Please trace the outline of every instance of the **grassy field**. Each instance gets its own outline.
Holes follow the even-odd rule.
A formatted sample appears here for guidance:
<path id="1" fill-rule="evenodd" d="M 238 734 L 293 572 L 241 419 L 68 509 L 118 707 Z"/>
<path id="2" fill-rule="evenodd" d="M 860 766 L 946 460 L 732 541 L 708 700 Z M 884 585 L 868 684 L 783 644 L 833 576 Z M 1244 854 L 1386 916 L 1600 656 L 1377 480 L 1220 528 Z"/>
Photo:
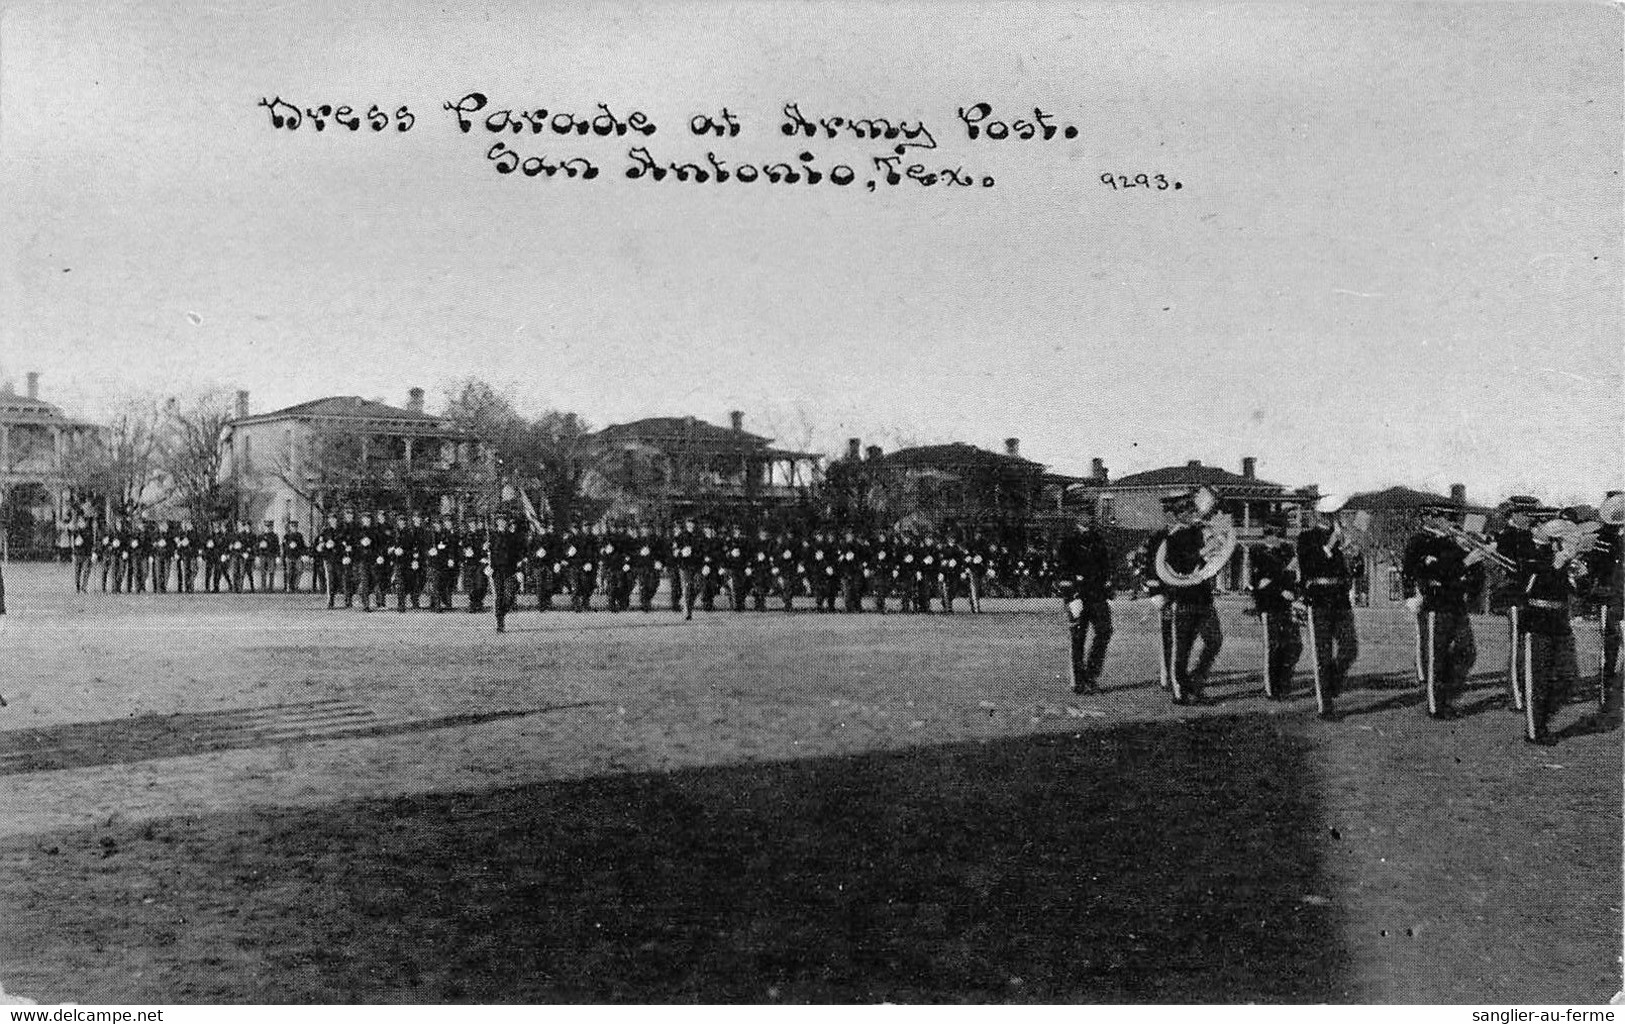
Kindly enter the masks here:
<path id="1" fill-rule="evenodd" d="M 1054 602 L 993 602 L 984 616 L 715 615 L 520 613 L 498 637 L 488 616 L 333 612 L 312 595 L 74 595 L 65 569 L 10 566 L 0 729 L 0 977 L 9 992 L 72 1002 L 1029 1001 L 1583 1002 L 1605 1000 L 1621 987 L 1621 734 L 1586 728 L 1588 688 L 1560 718 L 1560 746 L 1525 747 L 1498 677 L 1507 646 L 1500 620 L 1478 620 L 1479 666 L 1459 722 L 1428 721 L 1411 678 L 1411 628 L 1400 613 L 1361 612 L 1362 658 L 1340 722 L 1320 722 L 1307 695 L 1279 705 L 1259 696 L 1259 626 L 1229 602 L 1211 707 L 1173 708 L 1157 685 L 1149 606 L 1122 602 L 1102 695 L 1076 698 L 1063 685 L 1065 632 Z M 1581 627 L 1582 665 L 1595 665 L 1595 639 Z"/>

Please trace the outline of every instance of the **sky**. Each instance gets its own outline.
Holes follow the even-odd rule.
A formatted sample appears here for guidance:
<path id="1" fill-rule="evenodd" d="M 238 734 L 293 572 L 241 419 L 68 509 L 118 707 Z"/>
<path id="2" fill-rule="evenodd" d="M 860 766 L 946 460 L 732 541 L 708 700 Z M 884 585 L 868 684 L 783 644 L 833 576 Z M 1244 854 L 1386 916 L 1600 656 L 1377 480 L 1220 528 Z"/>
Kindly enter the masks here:
<path id="1" fill-rule="evenodd" d="M 364 4 L 89 3 L 7 2 L 0 23 L 0 379 L 40 372 L 42 396 L 93 419 L 129 395 L 246 389 L 256 413 L 336 393 L 404 402 L 408 387 L 424 386 L 432 409 L 453 381 L 475 375 L 510 390 L 521 410 L 572 409 L 597 426 L 654 415 L 693 415 L 721 424 L 738 408 L 748 429 L 834 454 L 852 437 L 884 445 L 962 440 L 994 449 L 1019 436 L 1022 455 L 1079 475 L 1099 456 L 1116 476 L 1196 459 L 1235 469 L 1250 455 L 1266 479 L 1336 491 L 1465 483 L 1475 501 L 1521 493 L 1588 502 L 1625 483 L 1625 357 L 1621 318 L 1622 12 L 1606 3 L 1102 4 L 761 2 Z M 970 185 L 886 184 L 873 159 L 893 156 L 885 140 L 785 136 L 786 103 L 810 117 L 885 118 L 925 124 L 936 144 L 901 161 L 957 170 Z M 465 135 L 446 106 L 477 90 L 496 109 L 644 113 L 658 130 L 645 138 L 490 133 L 478 114 Z M 854 168 L 852 186 L 629 180 L 629 148 L 643 144 L 659 162 L 795 163 Z M 410 109 L 410 131 L 275 129 L 260 101 L 276 97 L 298 104 Z M 957 111 L 983 102 L 1008 123 L 1042 109 L 1058 130 L 1054 139 L 971 139 Z M 602 170 L 594 181 L 498 174 L 487 152 L 498 141 L 525 157 L 586 158 Z M 742 125 L 737 137 L 694 136 L 688 119 L 727 108 Z M 1180 188 L 1108 188 L 1106 173 L 1178 181 Z"/>

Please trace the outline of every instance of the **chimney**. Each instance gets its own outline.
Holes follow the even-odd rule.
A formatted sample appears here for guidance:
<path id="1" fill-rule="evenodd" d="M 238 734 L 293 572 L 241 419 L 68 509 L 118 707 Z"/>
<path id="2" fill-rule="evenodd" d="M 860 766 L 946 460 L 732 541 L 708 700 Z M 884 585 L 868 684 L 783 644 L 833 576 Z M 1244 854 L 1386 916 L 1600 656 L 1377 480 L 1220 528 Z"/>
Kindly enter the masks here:
<path id="1" fill-rule="evenodd" d="M 248 417 L 249 413 L 249 392 L 246 390 L 238 390 L 236 393 L 236 418 L 241 419 Z"/>
<path id="2" fill-rule="evenodd" d="M 878 460 L 882 455 L 882 447 L 879 445 L 871 445 L 866 448 L 866 458 L 869 460 Z"/>
<path id="3" fill-rule="evenodd" d="M 1013 457 L 1019 457 L 1019 438 L 1011 437 L 1004 440 L 1006 454 Z"/>
<path id="4" fill-rule="evenodd" d="M 423 413 L 424 397 L 424 389 L 420 387 L 414 387 L 409 390 L 408 395 L 407 409 L 412 412 L 417 413 Z"/>
<path id="5" fill-rule="evenodd" d="M 1467 505 L 1467 496 L 1466 485 L 1459 483 L 1454 483 L 1450 485 L 1450 498 L 1452 502 L 1458 505 Z"/>
<path id="6" fill-rule="evenodd" d="M 27 397 L 31 400 L 38 400 L 38 390 L 39 372 L 29 372 L 27 375 Z"/>
<path id="7" fill-rule="evenodd" d="M 861 443 L 859 438 L 849 438 L 847 444 L 847 459 L 851 461 L 858 461 L 860 457 Z"/>
<path id="8" fill-rule="evenodd" d="M 743 428 L 743 419 L 744 413 L 739 410 L 734 410 L 729 412 L 729 416 L 731 424 L 731 429 L 736 432 L 742 432 Z"/>
<path id="9" fill-rule="evenodd" d="M 1187 462 L 1187 468 L 1201 468 L 1203 463 L 1198 459 L 1192 459 Z"/>
<path id="10" fill-rule="evenodd" d="M 1092 459 L 1091 464 L 1091 479 L 1103 484 L 1107 482 L 1108 478 L 1108 471 L 1104 464 L 1103 459 L 1097 457 Z"/>
<path id="11" fill-rule="evenodd" d="M 1250 456 L 1242 458 L 1242 477 L 1249 480 L 1255 479 L 1256 475 L 1256 458 Z"/>

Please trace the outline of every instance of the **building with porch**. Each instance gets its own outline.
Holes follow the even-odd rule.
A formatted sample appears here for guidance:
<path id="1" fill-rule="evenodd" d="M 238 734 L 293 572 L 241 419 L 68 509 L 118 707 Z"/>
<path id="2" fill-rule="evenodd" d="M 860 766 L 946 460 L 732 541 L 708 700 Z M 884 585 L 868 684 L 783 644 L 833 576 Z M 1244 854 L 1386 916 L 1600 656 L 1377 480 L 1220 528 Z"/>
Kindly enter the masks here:
<path id="1" fill-rule="evenodd" d="M 599 516 L 662 523 L 689 514 L 750 517 L 765 511 L 811 501 L 822 480 L 822 454 L 774 447 L 773 439 L 744 430 L 742 410 L 729 412 L 730 426 L 722 427 L 694 417 L 653 417 L 607 427 L 583 438 L 584 463 L 581 492 Z"/>
<path id="2" fill-rule="evenodd" d="M 67 461 L 80 443 L 95 436 L 98 426 L 69 418 L 57 406 L 39 398 L 39 373 L 29 372 L 25 394 L 18 395 L 9 381 L 0 387 L 0 513 L 5 527 L 0 535 L 6 557 L 39 557 L 54 553 L 61 543 L 79 497 L 72 493 Z"/>
<path id="3" fill-rule="evenodd" d="M 358 510 L 421 511 L 428 515 L 457 514 L 492 497 L 497 472 L 491 447 L 459 429 L 447 419 L 424 412 L 422 388 L 412 388 L 404 409 L 356 396 L 327 397 L 260 414 L 250 413 L 248 392 L 238 391 L 236 413 L 222 431 L 221 479 L 237 489 L 240 518 L 256 522 L 270 518 L 283 530 L 291 521 L 307 532 L 317 529 L 324 513 L 351 506 Z"/>
<path id="4" fill-rule="evenodd" d="M 1221 589 L 1240 592 L 1250 584 L 1252 549 L 1262 542 L 1265 525 L 1315 502 L 1319 493 L 1313 485 L 1298 489 L 1257 478 L 1255 457 L 1243 457 L 1239 474 L 1192 459 L 1183 465 L 1154 469 L 1111 480 L 1100 459 L 1094 459 L 1091 475 L 1066 490 L 1066 505 L 1092 504 L 1102 523 L 1111 524 L 1127 538 L 1144 538 L 1165 525 L 1162 499 L 1205 486 L 1217 496 L 1219 513 L 1228 514 L 1236 529 L 1238 544 L 1229 566 L 1216 578 Z"/>

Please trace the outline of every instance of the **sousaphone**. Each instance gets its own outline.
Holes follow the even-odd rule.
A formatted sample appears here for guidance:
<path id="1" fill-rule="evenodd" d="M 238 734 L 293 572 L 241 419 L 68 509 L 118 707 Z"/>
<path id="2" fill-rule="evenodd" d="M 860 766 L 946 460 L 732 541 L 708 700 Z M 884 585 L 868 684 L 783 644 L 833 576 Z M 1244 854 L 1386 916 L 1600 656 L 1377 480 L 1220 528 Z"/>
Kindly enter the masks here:
<path id="1" fill-rule="evenodd" d="M 1197 523 L 1204 528 L 1204 540 L 1197 566 L 1189 572 L 1182 573 L 1173 569 L 1168 562 L 1168 542 L 1165 538 L 1158 546 L 1155 558 L 1155 570 L 1159 579 L 1168 586 L 1183 587 L 1193 586 L 1214 578 L 1227 566 L 1238 544 L 1238 537 L 1231 516 L 1217 511 L 1217 496 L 1204 487 L 1195 494 L 1195 503 L 1201 518 Z"/>

